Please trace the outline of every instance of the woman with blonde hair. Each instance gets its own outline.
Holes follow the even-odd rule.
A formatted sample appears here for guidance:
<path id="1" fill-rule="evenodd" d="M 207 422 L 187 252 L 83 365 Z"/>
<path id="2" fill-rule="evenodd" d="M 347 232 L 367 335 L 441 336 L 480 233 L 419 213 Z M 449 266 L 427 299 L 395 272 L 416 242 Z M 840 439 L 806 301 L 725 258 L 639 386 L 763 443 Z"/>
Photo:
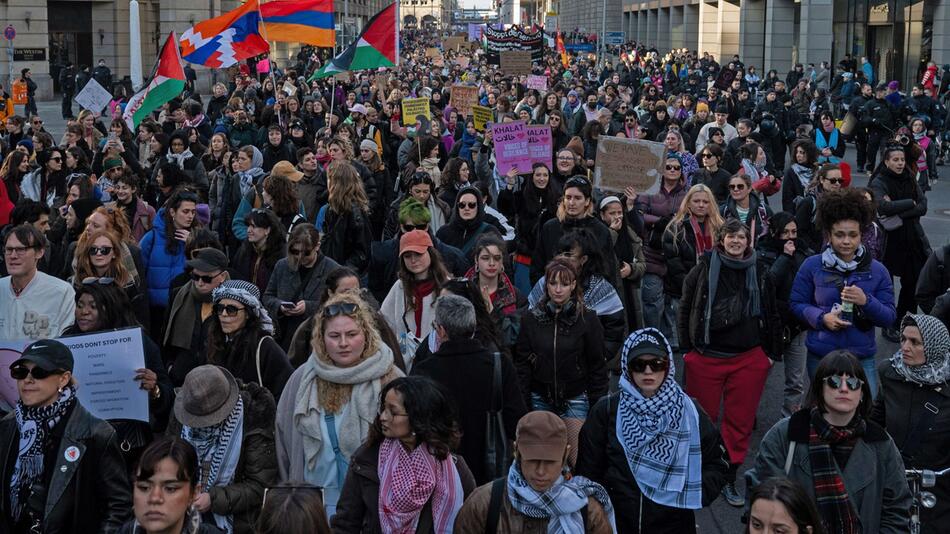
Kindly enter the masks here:
<path id="1" fill-rule="evenodd" d="M 327 169 L 328 203 L 323 228 L 324 234 L 322 247 L 324 254 L 341 265 L 352 267 L 359 272 L 365 271 L 369 263 L 371 243 L 373 239 L 370 221 L 370 204 L 360 176 L 356 168 L 348 162 L 334 160 Z"/>
<path id="2" fill-rule="evenodd" d="M 391 349 L 381 341 L 370 306 L 354 292 L 340 292 L 331 297 L 316 316 L 311 344 L 313 351 L 308 360 L 291 375 L 279 400 L 276 425 L 276 443 L 279 473 L 282 481 L 303 481 L 323 488 L 326 511 L 329 518 L 334 515 L 350 459 L 366 438 L 377 413 L 379 395 L 385 385 L 404 374 L 394 365 L 394 355 Z"/>
<path id="3" fill-rule="evenodd" d="M 664 280 L 666 294 L 673 299 L 673 308 L 675 315 L 682 292 L 683 280 L 696 264 L 700 258 L 708 254 L 713 248 L 716 234 L 724 221 L 716 207 L 714 194 L 710 188 L 701 183 L 690 187 L 663 234 L 663 251 L 667 267 L 667 274 Z"/>
<path id="4" fill-rule="evenodd" d="M 79 114 L 77 120 L 82 129 L 82 139 L 90 150 L 94 152 L 98 149 L 100 141 L 104 135 L 96 126 L 96 119 L 94 113 L 88 109 L 84 109 Z"/>

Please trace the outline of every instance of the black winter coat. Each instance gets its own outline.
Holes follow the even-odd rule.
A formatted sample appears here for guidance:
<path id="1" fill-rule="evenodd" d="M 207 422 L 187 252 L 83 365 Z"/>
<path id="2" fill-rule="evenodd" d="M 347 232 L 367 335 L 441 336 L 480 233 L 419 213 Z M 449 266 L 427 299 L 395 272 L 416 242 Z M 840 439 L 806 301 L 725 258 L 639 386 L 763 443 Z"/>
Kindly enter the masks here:
<path id="1" fill-rule="evenodd" d="M 573 230 L 586 229 L 590 231 L 597 240 L 597 248 L 604 251 L 604 264 L 608 270 L 605 274 L 605 278 L 616 288 L 619 284 L 619 266 L 613 250 L 613 242 L 608 227 L 596 217 L 589 216 L 578 219 L 567 219 L 563 222 L 556 218 L 549 219 L 541 228 L 532 261 L 531 270 L 532 284 L 542 277 L 548 262 L 557 255 L 558 242 L 563 235 Z"/>
<path id="2" fill-rule="evenodd" d="M 555 216 L 560 195 L 549 195 L 549 201 L 536 194 L 526 194 L 524 186 L 516 191 L 506 188 L 499 191 L 497 200 L 498 210 L 511 221 L 515 222 L 516 236 L 516 252 L 530 257 L 536 249 L 539 231 L 546 222 Z M 553 182 L 549 182 L 549 187 L 554 187 Z M 542 191 L 535 189 L 538 193 Z"/>
<path id="3" fill-rule="evenodd" d="M 274 165 L 281 161 L 288 161 L 296 165 L 296 157 L 292 149 L 292 144 L 288 142 L 284 141 L 279 146 L 275 146 L 268 142 L 260 149 L 263 157 L 263 163 L 261 167 L 265 173 L 270 173 Z"/>
<path id="4" fill-rule="evenodd" d="M 683 282 L 691 269 L 695 266 L 697 261 L 696 256 L 696 237 L 688 216 L 681 223 L 682 228 L 678 237 L 674 239 L 674 235 L 668 230 L 663 232 L 663 255 L 666 261 L 667 271 L 664 281 L 664 293 L 676 298 L 681 297 L 683 289 Z"/>
<path id="5" fill-rule="evenodd" d="M 478 485 L 489 482 L 494 478 L 485 473 L 484 463 L 487 415 L 492 406 L 493 354 L 484 348 L 477 340 L 444 341 L 436 353 L 412 366 L 411 375 L 427 376 L 443 386 L 458 408 L 458 418 L 462 433 L 462 440 L 456 452 L 465 459 Z M 527 412 L 519 387 L 517 373 L 510 358 L 502 354 L 500 361 L 501 365 L 502 414 L 506 435 L 513 439 L 519 419 Z"/>
<path id="6" fill-rule="evenodd" d="M 514 362 L 518 371 L 521 392 L 525 397 L 527 406 L 531 406 L 531 393 L 537 393 L 547 402 L 556 407 L 564 406 L 568 400 L 587 392 L 589 405 L 593 406 L 607 391 L 607 371 L 604 353 L 604 337 L 603 328 L 594 311 L 584 307 L 580 310 L 576 310 L 576 304 L 568 303 L 569 309 L 555 313 L 545 304 L 532 309 L 524 315 L 515 349 Z"/>
<path id="7" fill-rule="evenodd" d="M 787 346 L 794 337 L 803 330 L 807 329 L 807 325 L 801 323 L 791 311 L 789 303 L 792 288 L 795 277 L 802 264 L 813 252 L 804 242 L 796 239 L 796 249 L 794 255 L 790 256 L 784 253 L 784 242 L 768 236 L 760 240 L 756 248 L 757 254 L 757 274 L 761 277 L 762 305 L 767 317 L 777 318 L 780 323 L 782 347 Z M 773 332 L 778 333 L 779 325 L 775 325 Z M 771 340 L 776 344 L 780 340 Z"/>
<path id="8" fill-rule="evenodd" d="M 884 217 L 897 215 L 904 221 L 901 227 L 888 232 L 883 262 L 892 276 L 916 278 L 931 251 L 929 241 L 920 223 L 920 218 L 926 214 L 928 209 L 927 198 L 916 181 L 907 168 L 900 177 L 883 166 L 880 171 L 871 177 L 868 187 L 874 191 L 874 196 L 878 203 L 878 214 Z M 884 200 L 885 195 L 891 200 Z"/>
<path id="9" fill-rule="evenodd" d="M 78 401 L 51 432 L 45 454 L 44 478 L 48 486 L 42 532 L 50 534 L 84 534 L 113 532 L 129 518 L 132 506 L 129 480 L 115 431 L 108 423 L 91 415 Z M 10 501 L 10 483 L 18 450 L 19 432 L 14 413 L 10 413 L 0 421 L 0 458 L 3 462 L 0 490 L 0 532 L 12 532 Z M 79 455 L 76 461 L 66 461 L 65 452 L 71 447 L 78 448 Z"/>
<path id="10" fill-rule="evenodd" d="M 344 214 L 338 214 L 328 206 L 324 223 L 324 235 L 321 242 L 321 249 L 324 254 L 341 265 L 353 268 L 356 272 L 361 273 L 365 271 L 369 265 L 371 250 L 371 244 L 373 240 L 372 230 L 368 214 L 358 207 L 354 205 L 349 212 Z"/>
<path id="11" fill-rule="evenodd" d="M 617 532 L 625 534 L 678 534 L 695 532 L 695 518 L 692 510 L 674 508 L 658 504 L 643 496 L 629 468 L 624 450 L 616 435 L 616 421 L 619 404 L 619 392 L 602 399 L 593 407 L 581 430 L 579 438 L 576 473 L 600 484 L 607 490 L 615 509 Z M 690 399 L 698 411 L 702 462 L 702 506 L 709 506 L 717 497 L 726 480 L 729 462 L 720 434 L 697 401 Z"/>

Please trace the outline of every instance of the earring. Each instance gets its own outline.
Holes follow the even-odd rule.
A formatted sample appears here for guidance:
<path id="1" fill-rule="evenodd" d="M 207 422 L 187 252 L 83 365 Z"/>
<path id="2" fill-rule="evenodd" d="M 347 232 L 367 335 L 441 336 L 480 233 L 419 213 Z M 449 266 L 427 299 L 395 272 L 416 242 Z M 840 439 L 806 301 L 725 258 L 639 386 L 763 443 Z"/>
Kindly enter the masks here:
<path id="1" fill-rule="evenodd" d="M 62 394 L 64 390 L 64 389 L 65 388 L 61 387 L 59 388 L 58 389 L 58 393 Z"/>

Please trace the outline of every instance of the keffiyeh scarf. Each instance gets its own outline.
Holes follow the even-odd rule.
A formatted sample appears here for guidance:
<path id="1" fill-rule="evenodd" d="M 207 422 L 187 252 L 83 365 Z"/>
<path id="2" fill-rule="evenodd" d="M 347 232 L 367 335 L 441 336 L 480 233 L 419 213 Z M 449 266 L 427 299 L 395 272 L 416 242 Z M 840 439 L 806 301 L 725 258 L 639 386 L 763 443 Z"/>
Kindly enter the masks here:
<path id="1" fill-rule="evenodd" d="M 380 482 L 378 507 L 380 524 L 383 532 L 390 534 L 413 534 L 419 521 L 422 510 L 431 497 L 432 504 L 433 531 L 439 534 L 452 534 L 455 520 L 464 500 L 460 477 L 451 454 L 441 461 L 431 454 L 424 443 L 409 452 L 399 440 L 386 438 L 380 446 L 378 460 L 378 474 Z"/>
<path id="2" fill-rule="evenodd" d="M 166 153 L 166 158 L 168 162 L 176 164 L 180 169 L 184 170 L 184 162 L 189 158 L 193 157 L 193 153 L 191 152 L 190 147 L 182 152 L 177 154 L 170 152 Z"/>
<path id="3" fill-rule="evenodd" d="M 665 347 L 670 366 L 662 385 L 651 398 L 644 397 L 624 371 L 620 379 L 620 397 L 616 422 L 616 435 L 625 453 L 628 466 L 642 493 L 652 501 L 667 506 L 683 509 L 698 509 L 702 507 L 702 461 L 698 411 L 674 378 L 675 371 L 670 344 L 659 331 L 653 328 L 646 328 L 632 333 L 626 340 L 622 353 L 621 369 L 626 370 L 632 350 L 643 343 Z"/>
<path id="4" fill-rule="evenodd" d="M 913 315 L 909 314 L 903 318 L 901 325 L 902 329 L 907 326 L 917 326 L 920 331 L 923 342 L 925 357 L 925 363 L 915 366 L 910 366 L 905 363 L 899 349 L 890 359 L 891 366 L 901 377 L 910 382 L 922 385 L 938 385 L 946 383 L 950 377 L 950 336 L 946 327 L 939 319 L 928 315 Z"/>
<path id="5" fill-rule="evenodd" d="M 520 472 L 516 461 L 510 466 L 507 481 L 508 495 L 512 508 L 525 516 L 537 519 L 548 519 L 547 534 L 569 534 L 585 532 L 581 509 L 588 504 L 589 497 L 593 497 L 597 502 L 601 504 L 614 532 L 616 528 L 613 506 L 605 489 L 600 485 L 584 477 L 576 476 L 567 481 L 561 476 L 545 493 L 539 493 L 529 485 Z"/>
<path id="6" fill-rule="evenodd" d="M 811 181 L 814 174 L 814 169 L 810 167 L 807 167 L 797 163 L 791 165 L 794 172 L 798 178 L 803 188 L 807 188 L 807 187 Z"/>
<path id="7" fill-rule="evenodd" d="M 853 259 L 847 262 L 842 260 L 833 250 L 830 245 L 826 247 L 822 253 L 821 258 L 822 266 L 827 269 L 832 269 L 844 274 L 850 273 L 856 270 L 859 265 L 864 258 L 866 252 L 863 244 L 860 245 Z"/>
<path id="8" fill-rule="evenodd" d="M 598 315 L 609 315 L 623 310 L 623 304 L 613 286 L 603 278 L 593 274 L 584 290 L 583 298 L 585 306 L 593 310 Z M 529 308 L 536 308 L 544 296 L 546 289 L 546 280 L 543 276 L 534 286 L 528 298 Z"/>
<path id="9" fill-rule="evenodd" d="M 180 437 L 195 447 L 200 463 L 210 465 L 204 486 L 205 490 L 218 486 L 227 486 L 233 482 L 240 456 L 243 439 L 244 409 L 243 399 L 239 396 L 238 401 L 226 419 L 217 425 L 201 428 L 195 428 L 183 425 Z M 233 533 L 233 516 L 214 514 L 215 524 L 229 534 Z"/>
<path id="10" fill-rule="evenodd" d="M 14 470 L 10 483 L 10 507 L 14 519 L 18 521 L 27 501 L 20 498 L 27 495 L 34 483 L 42 477 L 44 466 L 44 450 L 49 433 L 60 421 L 76 400 L 76 386 L 69 385 L 64 388 L 55 402 L 51 405 L 40 407 L 28 407 L 18 400 L 15 409 L 15 417 L 18 428 L 19 438 L 18 454 L 15 461 Z"/>
<path id="11" fill-rule="evenodd" d="M 842 534 L 860 534 L 862 530 L 859 516 L 850 499 L 841 474 L 844 468 L 844 462 L 839 460 L 848 458 L 857 439 L 864 433 L 865 423 L 863 418 L 856 416 L 847 427 L 836 427 L 825 421 L 818 409 L 812 407 L 809 441 L 809 456 L 813 479 L 813 488 L 819 512 L 827 531 Z"/>

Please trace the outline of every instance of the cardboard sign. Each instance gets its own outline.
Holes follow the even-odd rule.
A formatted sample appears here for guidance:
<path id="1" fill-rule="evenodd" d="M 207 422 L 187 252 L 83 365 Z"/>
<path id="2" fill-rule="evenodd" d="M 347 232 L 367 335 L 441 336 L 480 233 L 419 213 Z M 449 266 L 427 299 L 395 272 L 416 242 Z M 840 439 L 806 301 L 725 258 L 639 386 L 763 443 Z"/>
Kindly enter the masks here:
<path id="1" fill-rule="evenodd" d="M 552 149 L 553 141 L 550 125 L 528 125 L 526 129 L 528 137 L 528 142 L 529 156 L 532 166 L 535 163 L 542 163 L 546 165 L 550 171 L 552 168 Z"/>
<path id="2" fill-rule="evenodd" d="M 494 150 L 497 170 L 500 175 L 505 175 L 510 169 L 515 168 L 521 173 L 531 172 L 531 161 L 529 153 L 527 127 L 523 121 L 513 121 L 515 122 L 497 123 L 492 125 L 492 141 L 494 145 Z"/>
<path id="3" fill-rule="evenodd" d="M 467 56 L 460 56 L 455 59 L 455 62 L 463 69 L 468 69 L 470 62 L 470 58 Z"/>
<path id="4" fill-rule="evenodd" d="M 532 71 L 532 65 L 531 52 L 526 50 L 508 50 L 500 52 L 500 70 L 507 76 L 526 74 L 524 75 L 530 75 Z"/>
<path id="5" fill-rule="evenodd" d="M 438 57 L 442 55 L 442 53 L 440 49 L 433 47 L 431 47 L 426 49 L 425 53 L 425 57 L 429 58 L 433 58 Z"/>
<path id="6" fill-rule="evenodd" d="M 28 103 L 28 92 L 27 85 L 23 80 L 18 80 L 12 83 L 12 93 L 11 97 L 15 105 L 22 105 Z M 91 78 L 90 81 L 94 81 Z"/>
<path id="7" fill-rule="evenodd" d="M 467 48 L 466 41 L 466 37 L 460 37 L 455 36 L 451 37 L 448 37 L 443 40 L 443 50 L 447 52 L 448 51 L 458 51 L 464 47 Z"/>
<path id="8" fill-rule="evenodd" d="M 75 96 L 75 101 L 85 108 L 90 110 L 98 114 L 107 106 L 112 99 L 112 95 L 97 82 L 94 78 L 90 78 L 81 92 Z"/>
<path id="9" fill-rule="evenodd" d="M 666 151 L 665 145 L 661 143 L 628 138 L 601 136 L 598 141 L 595 163 L 593 186 L 601 189 L 622 193 L 626 187 L 631 186 L 638 192 L 643 192 L 654 186 L 662 175 Z"/>
<path id="10" fill-rule="evenodd" d="M 547 91 L 547 84 L 548 80 L 546 76 L 540 75 L 528 75 L 526 85 L 528 89 L 535 89 L 543 93 Z"/>
<path id="11" fill-rule="evenodd" d="M 487 123 L 492 122 L 493 118 L 492 110 L 487 107 L 476 105 L 472 106 L 472 113 L 474 121 L 474 126 L 477 131 L 484 132 Z"/>
<path id="12" fill-rule="evenodd" d="M 451 90 L 450 105 L 456 109 L 460 116 L 467 116 L 472 114 L 472 107 L 478 103 L 478 87 L 465 85 L 452 85 Z"/>
<path id="13" fill-rule="evenodd" d="M 280 90 L 286 94 L 286 95 L 291 96 L 295 95 L 297 91 L 297 87 L 289 81 L 285 81 Z"/>
<path id="14" fill-rule="evenodd" d="M 402 125 L 409 126 L 416 124 L 418 116 L 424 116 L 426 120 L 431 120 L 429 103 L 429 99 L 425 98 L 415 98 L 411 99 L 403 99 L 401 107 L 402 111 Z"/>

